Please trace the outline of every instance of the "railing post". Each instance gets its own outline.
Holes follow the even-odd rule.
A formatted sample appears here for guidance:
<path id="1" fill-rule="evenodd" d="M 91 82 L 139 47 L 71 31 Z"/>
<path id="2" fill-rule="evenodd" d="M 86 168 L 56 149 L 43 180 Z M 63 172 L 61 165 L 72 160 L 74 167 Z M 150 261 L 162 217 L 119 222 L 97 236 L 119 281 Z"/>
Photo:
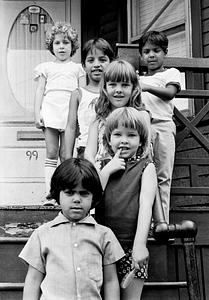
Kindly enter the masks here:
<path id="1" fill-rule="evenodd" d="M 196 254 L 195 247 L 195 237 L 190 237 L 188 238 L 184 237 L 182 238 L 181 239 L 183 244 L 185 263 L 186 274 L 187 280 L 187 286 L 188 290 L 189 300 L 201 300 L 200 288 L 199 283 Z"/>

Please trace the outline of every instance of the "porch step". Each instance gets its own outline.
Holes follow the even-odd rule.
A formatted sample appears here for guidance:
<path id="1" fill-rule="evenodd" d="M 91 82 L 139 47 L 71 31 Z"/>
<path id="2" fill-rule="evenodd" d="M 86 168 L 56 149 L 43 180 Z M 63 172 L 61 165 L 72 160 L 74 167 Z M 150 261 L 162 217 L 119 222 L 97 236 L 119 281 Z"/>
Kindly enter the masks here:
<path id="1" fill-rule="evenodd" d="M 14 206 L 10 207 L 0 207 L 0 263 L 1 267 L 0 278 L 0 300 L 21 300 L 24 280 L 27 270 L 27 265 L 17 257 L 27 241 L 33 230 L 42 224 L 54 218 L 59 213 L 59 208 L 54 208 L 39 206 Z M 168 300 L 168 294 L 169 296 L 169 300 L 175 300 L 179 299 L 179 292 L 183 295 L 180 299 L 184 300 L 188 300 L 188 296 L 186 287 L 185 274 L 178 274 L 178 265 L 181 265 L 183 260 L 183 255 L 180 244 L 174 240 L 166 245 L 161 245 L 152 238 L 148 240 L 149 253 L 150 251 L 149 274 L 149 281 L 145 283 L 145 287 L 143 293 L 142 300 L 146 300 L 150 299 L 157 300 Z M 176 253 L 180 250 L 180 254 Z"/>

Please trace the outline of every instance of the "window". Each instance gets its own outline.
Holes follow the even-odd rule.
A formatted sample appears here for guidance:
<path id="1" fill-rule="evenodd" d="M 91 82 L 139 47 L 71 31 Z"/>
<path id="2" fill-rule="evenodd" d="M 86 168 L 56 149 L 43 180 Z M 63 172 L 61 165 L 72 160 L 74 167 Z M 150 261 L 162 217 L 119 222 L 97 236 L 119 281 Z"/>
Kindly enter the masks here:
<path id="1" fill-rule="evenodd" d="M 29 6 L 18 15 L 11 29 L 8 41 L 7 52 L 7 74 L 11 89 L 16 99 L 21 106 L 29 112 L 33 113 L 34 105 L 35 83 L 33 79 L 34 74 L 33 71 L 36 65 L 43 61 L 51 60 L 52 56 L 49 51 L 45 47 L 45 35 L 47 30 L 53 23 L 52 19 L 46 11 L 38 6 Z"/>

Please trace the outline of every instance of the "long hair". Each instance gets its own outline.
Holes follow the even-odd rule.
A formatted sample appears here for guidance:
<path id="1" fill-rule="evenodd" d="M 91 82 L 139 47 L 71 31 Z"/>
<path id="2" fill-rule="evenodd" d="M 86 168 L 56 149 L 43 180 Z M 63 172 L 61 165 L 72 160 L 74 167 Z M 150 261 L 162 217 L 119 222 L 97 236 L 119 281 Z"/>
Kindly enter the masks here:
<path id="1" fill-rule="evenodd" d="M 141 144 L 136 154 L 142 157 L 146 157 L 149 153 L 150 149 L 150 140 L 151 136 L 150 127 L 150 116 L 148 112 L 144 110 L 140 111 L 132 107 L 123 107 L 115 109 L 107 118 L 105 126 L 105 133 L 103 139 L 104 145 L 112 157 L 114 154 L 110 145 L 110 140 L 112 132 L 120 126 L 133 129 L 137 131 L 139 135 Z"/>
<path id="2" fill-rule="evenodd" d="M 68 23 L 56 22 L 54 26 L 48 31 L 47 30 L 46 39 L 46 48 L 54 55 L 53 47 L 53 43 L 56 35 L 58 34 L 62 34 L 71 41 L 71 43 L 72 47 L 70 56 L 72 57 L 75 53 L 78 48 L 79 48 L 78 37 L 77 31 Z"/>
<path id="3" fill-rule="evenodd" d="M 93 196 L 91 208 L 95 207 L 102 197 L 102 188 L 98 174 L 93 164 L 89 161 L 85 159 L 77 158 L 70 158 L 61 163 L 56 169 L 52 177 L 51 182 L 50 195 L 48 196 L 52 199 L 55 199 L 58 204 L 60 203 L 59 198 L 61 191 L 70 190 L 74 189 L 79 183 L 87 190 L 93 194 Z"/>
<path id="4" fill-rule="evenodd" d="M 108 81 L 118 82 L 122 81 L 123 82 L 131 82 L 133 85 L 133 89 L 132 94 L 127 105 L 138 109 L 142 108 L 141 94 L 141 90 L 137 74 L 133 66 L 128 62 L 124 60 L 117 59 L 111 62 L 104 71 L 103 76 L 101 83 L 100 96 L 95 104 L 95 108 L 96 114 L 97 119 L 104 119 L 108 116 L 111 111 L 111 104 L 108 98 L 106 86 Z"/>

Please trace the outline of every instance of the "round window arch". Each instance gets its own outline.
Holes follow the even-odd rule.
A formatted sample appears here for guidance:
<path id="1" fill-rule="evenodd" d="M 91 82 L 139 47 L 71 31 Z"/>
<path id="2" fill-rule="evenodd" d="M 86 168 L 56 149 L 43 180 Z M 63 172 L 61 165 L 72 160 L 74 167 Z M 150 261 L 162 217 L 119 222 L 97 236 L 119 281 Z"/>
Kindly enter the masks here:
<path id="1" fill-rule="evenodd" d="M 42 62 L 51 60 L 52 56 L 48 50 L 46 50 L 45 43 L 46 32 L 54 23 L 49 14 L 41 7 L 33 5 L 28 7 L 19 13 L 13 24 L 9 35 L 7 47 L 7 74 L 11 89 L 14 96 L 17 101 L 26 111 L 33 112 L 34 106 L 34 99 L 36 83 L 34 81 L 34 70 L 35 66 Z"/>

